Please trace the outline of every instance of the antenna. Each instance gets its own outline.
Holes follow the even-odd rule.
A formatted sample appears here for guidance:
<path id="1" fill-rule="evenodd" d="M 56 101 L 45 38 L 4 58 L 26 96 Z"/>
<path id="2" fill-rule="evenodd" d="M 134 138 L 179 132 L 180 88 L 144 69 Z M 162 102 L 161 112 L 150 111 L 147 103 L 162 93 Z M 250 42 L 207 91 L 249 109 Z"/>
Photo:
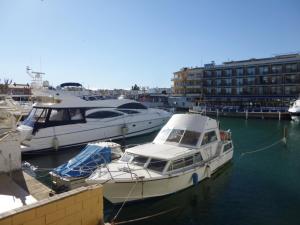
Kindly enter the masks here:
<path id="1" fill-rule="evenodd" d="M 33 70 L 28 66 L 26 68 L 27 75 L 28 74 L 32 79 L 31 85 L 35 87 L 42 87 L 43 83 L 43 81 L 42 76 L 46 74 L 42 72 L 31 71 Z"/>

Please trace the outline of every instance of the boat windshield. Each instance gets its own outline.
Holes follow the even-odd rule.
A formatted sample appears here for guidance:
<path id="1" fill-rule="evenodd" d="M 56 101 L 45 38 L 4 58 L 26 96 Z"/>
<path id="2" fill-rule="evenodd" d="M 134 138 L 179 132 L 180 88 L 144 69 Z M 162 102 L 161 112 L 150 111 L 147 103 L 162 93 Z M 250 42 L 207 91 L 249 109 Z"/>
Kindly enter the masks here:
<path id="1" fill-rule="evenodd" d="M 188 130 L 176 129 L 171 129 L 167 128 L 162 130 L 161 131 L 153 142 L 160 144 L 170 143 L 174 143 L 191 146 L 196 146 L 198 142 L 199 138 L 201 134 L 200 132 L 192 131 Z"/>
<path id="2" fill-rule="evenodd" d="M 133 155 L 128 153 L 124 153 L 120 160 L 122 162 L 128 163 L 132 160 L 133 156 Z"/>
<path id="3" fill-rule="evenodd" d="M 135 165 L 141 166 L 143 167 L 146 163 L 148 161 L 148 157 L 141 156 L 137 155 L 135 155 L 132 160 L 131 163 Z"/>
<path id="4" fill-rule="evenodd" d="M 129 153 L 125 153 L 120 160 L 122 162 L 130 163 L 136 165 L 144 167 L 147 162 L 148 160 L 148 157 L 143 156 L 139 155 L 134 155 Z"/>
<path id="5" fill-rule="evenodd" d="M 45 123 L 46 119 L 46 118 L 48 111 L 47 109 L 37 108 L 33 108 L 26 119 L 24 120 L 22 124 L 25 125 L 33 127 L 35 123 L 35 122 L 44 123 Z"/>

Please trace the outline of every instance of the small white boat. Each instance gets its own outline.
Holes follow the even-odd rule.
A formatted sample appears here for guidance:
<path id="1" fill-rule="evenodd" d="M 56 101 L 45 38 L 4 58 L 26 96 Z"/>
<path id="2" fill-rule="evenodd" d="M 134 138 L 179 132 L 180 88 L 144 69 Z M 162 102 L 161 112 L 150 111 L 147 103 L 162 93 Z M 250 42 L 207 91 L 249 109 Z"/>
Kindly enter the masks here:
<path id="1" fill-rule="evenodd" d="M 95 170 L 92 174 L 86 181 L 89 184 L 102 184 L 104 187 L 104 197 L 113 203 L 117 204 L 125 201 L 132 201 L 168 195 L 184 189 L 196 184 L 206 178 L 210 176 L 233 157 L 233 145 L 230 131 L 220 131 L 216 120 L 197 114 L 175 114 L 161 130 L 152 143 L 142 145 L 127 149 L 119 161 L 110 163 Z"/>
<path id="2" fill-rule="evenodd" d="M 290 113 L 291 117 L 292 120 L 296 121 L 300 121 L 300 98 L 299 98 L 293 102 L 289 108 L 288 111 Z"/>
<path id="3" fill-rule="evenodd" d="M 22 140 L 22 151 L 23 153 L 44 151 L 80 145 L 99 140 L 103 141 L 114 140 L 148 134 L 160 129 L 168 120 L 171 116 L 171 113 L 161 110 L 148 108 L 142 104 L 132 100 L 113 100 L 91 101 L 86 101 L 79 98 L 64 98 L 61 103 L 43 104 L 35 104 L 29 115 L 17 129 L 21 132 Z"/>
<path id="4" fill-rule="evenodd" d="M 123 153 L 119 144 L 112 142 L 97 142 L 93 143 L 90 143 L 77 155 L 65 163 L 56 168 L 49 173 L 51 177 L 52 184 L 52 188 L 57 191 L 64 191 L 73 189 L 85 185 L 85 179 L 90 176 L 92 172 L 98 168 L 101 164 L 105 164 L 118 159 L 122 156 Z"/>

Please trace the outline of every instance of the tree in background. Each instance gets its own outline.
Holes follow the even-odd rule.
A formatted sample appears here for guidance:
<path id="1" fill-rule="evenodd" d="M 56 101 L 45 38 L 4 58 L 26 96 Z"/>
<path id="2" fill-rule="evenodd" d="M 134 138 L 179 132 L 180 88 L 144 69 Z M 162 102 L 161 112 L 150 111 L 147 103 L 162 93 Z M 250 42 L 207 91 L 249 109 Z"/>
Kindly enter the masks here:
<path id="1" fill-rule="evenodd" d="M 4 83 L 0 83 L 0 93 L 4 94 L 8 94 L 7 91 L 8 93 L 8 88 L 9 86 L 12 82 L 12 80 L 5 78 L 4 77 L 3 82 Z M 0 81 L 1 82 L 1 78 Z"/>
<path id="2" fill-rule="evenodd" d="M 134 90 L 135 90 L 139 91 L 140 89 L 139 85 L 138 87 L 137 84 L 134 85 L 134 87 L 133 85 L 131 89 Z"/>

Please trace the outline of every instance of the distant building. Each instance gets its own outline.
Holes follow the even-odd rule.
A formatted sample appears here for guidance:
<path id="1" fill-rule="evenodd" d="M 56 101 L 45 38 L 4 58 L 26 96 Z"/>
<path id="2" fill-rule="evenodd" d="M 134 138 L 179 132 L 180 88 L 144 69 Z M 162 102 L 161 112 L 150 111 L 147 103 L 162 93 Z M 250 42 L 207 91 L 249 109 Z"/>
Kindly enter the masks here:
<path id="1" fill-rule="evenodd" d="M 173 84 L 173 96 L 190 96 L 192 102 L 208 105 L 220 105 L 259 106 L 287 106 L 291 100 L 297 98 L 300 92 L 300 54 L 290 54 L 286 55 L 279 55 L 274 57 L 225 62 L 221 65 L 217 65 L 213 62 L 198 68 L 186 68 L 174 73 Z"/>
<path id="2" fill-rule="evenodd" d="M 181 108 L 188 108 L 192 106 L 194 102 L 198 102 L 202 99 L 203 91 L 203 68 L 198 67 L 196 68 L 183 68 L 179 71 L 174 73 L 174 77 L 172 79 L 173 83 L 172 90 L 172 96 L 169 100 L 169 104 L 174 107 Z"/>
<path id="3" fill-rule="evenodd" d="M 11 96 L 14 100 L 21 101 L 28 101 L 32 94 L 32 89 L 29 84 L 20 84 L 12 83 L 14 84 L 9 84 L 6 88 L 4 85 L 2 89 L 1 87 L 1 94 L 6 94 Z"/>

